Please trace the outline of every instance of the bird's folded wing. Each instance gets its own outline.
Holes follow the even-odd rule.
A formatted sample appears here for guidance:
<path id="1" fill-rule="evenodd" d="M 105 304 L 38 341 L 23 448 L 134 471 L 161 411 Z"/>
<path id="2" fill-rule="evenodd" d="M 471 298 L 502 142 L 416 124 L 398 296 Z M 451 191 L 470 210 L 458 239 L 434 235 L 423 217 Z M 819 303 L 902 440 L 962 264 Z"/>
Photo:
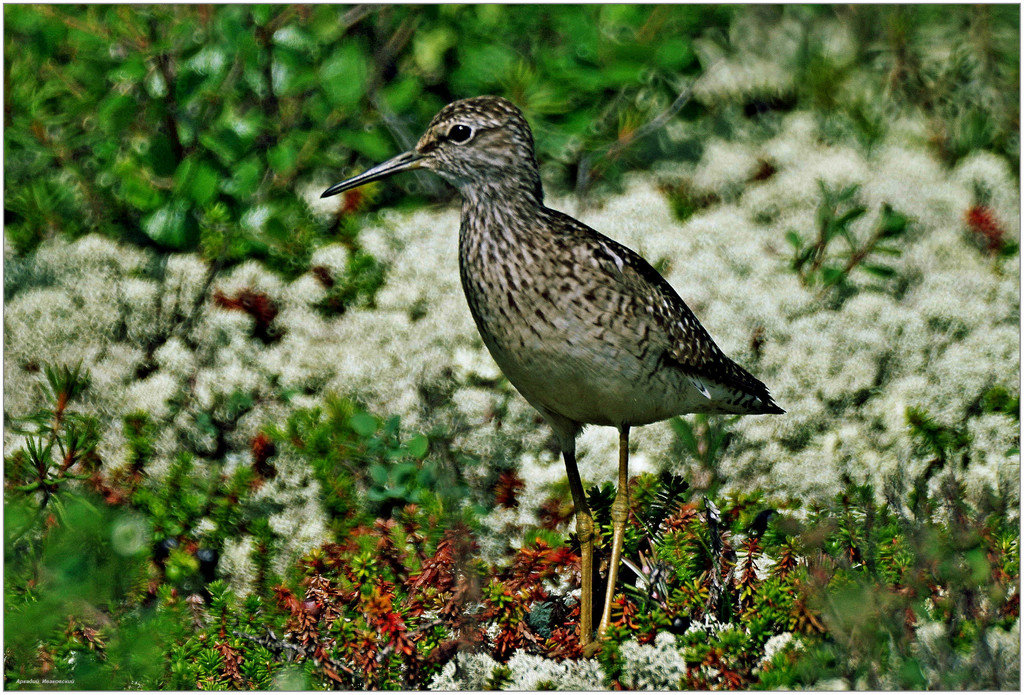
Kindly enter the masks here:
<path id="1" fill-rule="evenodd" d="M 577 222 L 579 235 L 573 242 L 584 247 L 607 276 L 608 282 L 622 286 L 622 295 L 631 297 L 636 304 L 632 309 L 637 318 L 649 317 L 652 328 L 651 339 L 664 341 L 663 362 L 686 373 L 707 391 L 708 382 L 745 393 L 764 404 L 766 412 L 781 412 L 764 384 L 725 355 L 671 285 L 641 256 L 628 248 Z"/>

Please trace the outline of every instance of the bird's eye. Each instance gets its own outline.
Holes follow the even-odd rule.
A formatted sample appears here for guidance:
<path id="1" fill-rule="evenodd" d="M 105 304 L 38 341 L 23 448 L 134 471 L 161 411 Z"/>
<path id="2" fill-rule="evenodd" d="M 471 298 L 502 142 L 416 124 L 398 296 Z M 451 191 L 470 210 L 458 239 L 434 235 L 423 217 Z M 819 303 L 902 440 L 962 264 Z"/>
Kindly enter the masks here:
<path id="1" fill-rule="evenodd" d="M 467 125 L 461 124 L 457 124 L 452 126 L 448 132 L 448 139 L 452 142 L 460 144 L 468 142 L 471 138 L 473 134 L 473 129 Z"/>

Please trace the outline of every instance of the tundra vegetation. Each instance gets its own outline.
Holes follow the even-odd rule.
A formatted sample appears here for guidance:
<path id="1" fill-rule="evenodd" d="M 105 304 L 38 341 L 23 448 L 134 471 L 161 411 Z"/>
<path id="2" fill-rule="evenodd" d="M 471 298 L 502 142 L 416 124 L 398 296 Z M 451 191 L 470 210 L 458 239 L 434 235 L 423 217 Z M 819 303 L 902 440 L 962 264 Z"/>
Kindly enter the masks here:
<path id="1" fill-rule="evenodd" d="M 947 6 L 5 6 L 4 680 L 6 688 L 171 689 L 1018 688 L 1020 574 L 1019 7 Z M 432 114 L 451 99 L 489 92 L 515 100 L 532 123 L 552 204 L 641 252 L 668 278 L 726 351 L 771 386 L 784 417 L 681 417 L 636 431 L 624 575 L 605 648 L 584 660 L 577 644 L 579 561 L 565 476 L 546 427 L 497 371 L 477 335 L 457 282 L 457 210 L 441 182 L 411 175 L 321 202 L 318 193 L 343 175 L 405 149 Z M 616 441 L 614 430 L 589 429 L 579 441 L 606 560 Z"/>

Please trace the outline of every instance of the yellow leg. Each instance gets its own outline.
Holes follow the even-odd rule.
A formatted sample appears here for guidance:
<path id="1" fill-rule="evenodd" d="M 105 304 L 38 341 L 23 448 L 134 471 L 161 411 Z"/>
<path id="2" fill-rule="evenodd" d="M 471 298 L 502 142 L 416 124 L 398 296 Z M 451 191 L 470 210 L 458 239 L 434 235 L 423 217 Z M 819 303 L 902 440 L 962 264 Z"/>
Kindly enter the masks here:
<path id="1" fill-rule="evenodd" d="M 617 492 L 611 508 L 611 515 L 613 532 L 611 556 L 609 566 L 604 605 L 598 631 L 598 639 L 603 638 L 609 626 L 612 600 L 614 596 L 624 537 L 625 527 L 629 509 L 628 478 L 628 442 L 629 426 L 625 425 L 620 428 L 619 449 L 619 463 Z"/>
<path id="2" fill-rule="evenodd" d="M 580 610 L 580 644 L 585 650 L 590 646 L 593 629 L 593 580 L 594 522 L 586 500 L 584 489 L 577 467 L 574 448 L 563 451 L 569 485 L 574 503 L 578 535 L 581 547 L 581 587 Z"/>

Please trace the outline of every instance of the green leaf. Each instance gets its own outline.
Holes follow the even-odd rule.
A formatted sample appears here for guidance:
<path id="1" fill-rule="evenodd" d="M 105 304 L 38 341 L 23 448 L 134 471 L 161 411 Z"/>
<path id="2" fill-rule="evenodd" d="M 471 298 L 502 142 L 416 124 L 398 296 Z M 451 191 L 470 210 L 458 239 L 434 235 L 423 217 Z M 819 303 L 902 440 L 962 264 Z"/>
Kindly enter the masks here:
<path id="1" fill-rule="evenodd" d="M 372 464 L 369 469 L 369 474 L 374 483 L 381 487 L 387 486 L 389 477 L 388 471 L 382 464 Z"/>
<path id="2" fill-rule="evenodd" d="M 120 186 L 120 194 L 126 203 L 140 211 L 149 212 L 160 206 L 164 198 L 151 182 L 136 174 L 128 174 L 121 179 Z"/>
<path id="3" fill-rule="evenodd" d="M 254 21 L 258 24 L 262 25 L 268 23 L 275 9 L 273 5 L 262 4 L 251 6 L 250 10 Z"/>
<path id="4" fill-rule="evenodd" d="M 430 488 L 434 483 L 436 478 L 432 469 L 425 467 L 418 471 L 416 478 L 416 486 L 420 489 Z"/>
<path id="5" fill-rule="evenodd" d="M 394 474 L 394 478 L 396 485 L 407 488 L 417 473 L 417 469 L 413 465 L 401 464 L 403 465 L 398 465 L 393 468 Z"/>
<path id="6" fill-rule="evenodd" d="M 675 417 L 670 420 L 670 425 L 677 437 L 683 449 L 694 456 L 698 456 L 698 442 L 692 427 L 688 421 L 680 417 Z"/>
<path id="7" fill-rule="evenodd" d="M 261 180 L 264 168 L 255 155 L 234 167 L 230 181 L 224 182 L 224 191 L 238 199 L 247 202 L 255 192 Z"/>
<path id="8" fill-rule="evenodd" d="M 107 79 L 113 82 L 117 82 L 121 81 L 135 83 L 140 83 L 147 73 L 147 67 L 143 58 L 141 55 L 132 55 L 119 65 L 107 73 Z"/>
<path id="9" fill-rule="evenodd" d="M 238 134 L 234 130 L 223 128 L 213 132 L 205 132 L 201 134 L 199 140 L 201 144 L 215 154 L 225 166 L 232 166 L 245 154 L 245 146 Z"/>
<path id="10" fill-rule="evenodd" d="M 455 88 L 468 93 L 492 91 L 498 87 L 512 70 L 516 60 L 516 54 L 506 46 L 485 43 L 477 44 L 459 45 L 457 49 L 458 57 L 456 70 L 446 77 Z"/>
<path id="11" fill-rule="evenodd" d="M 341 143 L 372 160 L 381 160 L 394 155 L 396 146 L 392 140 L 380 129 L 367 130 L 357 129 L 341 135 L 337 140 Z"/>
<path id="12" fill-rule="evenodd" d="M 187 204 L 183 201 L 178 200 L 162 207 L 142 220 L 142 226 L 144 233 L 157 244 L 175 250 L 191 250 L 198 240 L 198 233 L 197 226 L 190 217 Z"/>
<path id="13" fill-rule="evenodd" d="M 874 264 L 864 263 L 861 267 L 866 271 L 878 277 L 885 278 L 890 278 L 896 275 L 895 269 L 890 266 L 879 264 Z"/>
<path id="14" fill-rule="evenodd" d="M 669 70 L 679 70 L 688 66 L 693 60 L 695 55 L 688 40 L 681 37 L 669 37 L 659 43 L 653 58 L 659 67 Z"/>
<path id="15" fill-rule="evenodd" d="M 322 65 L 320 71 L 320 82 L 327 98 L 334 106 L 349 109 L 357 105 L 364 97 L 368 70 L 367 58 L 357 43 L 345 42 Z"/>
<path id="16" fill-rule="evenodd" d="M 414 60 L 419 69 L 428 74 L 439 72 L 442 68 L 445 53 L 457 43 L 458 38 L 455 32 L 449 27 L 442 25 L 432 29 L 419 31 L 414 35 L 412 48 Z"/>
<path id="17" fill-rule="evenodd" d="M 315 50 L 317 45 L 313 38 L 306 32 L 302 29 L 294 25 L 286 25 L 275 32 L 272 39 L 275 44 L 297 51 L 309 53 Z"/>
<path id="18" fill-rule="evenodd" d="M 885 246 L 876 245 L 872 250 L 873 252 L 893 257 L 897 257 L 902 255 L 902 251 L 896 248 Z"/>
<path id="19" fill-rule="evenodd" d="M 861 184 L 855 183 L 842 189 L 837 196 L 837 201 L 845 201 L 853 198 L 859 190 Z"/>
<path id="20" fill-rule="evenodd" d="M 421 95 L 422 91 L 421 81 L 412 76 L 407 75 L 382 88 L 382 93 L 386 102 L 391 109 L 399 113 L 404 113 L 412 108 L 416 99 Z"/>
<path id="21" fill-rule="evenodd" d="M 157 176 L 168 176 L 172 175 L 178 166 L 178 162 L 175 158 L 171 145 L 169 137 L 162 133 L 157 133 L 150 142 L 148 150 L 145 155 L 147 162 Z"/>
<path id="22" fill-rule="evenodd" d="M 138 106 L 134 99 L 126 95 L 116 94 L 102 101 L 97 113 L 100 126 L 106 133 L 116 133 L 121 135 L 134 118 L 138 111 Z"/>
<path id="23" fill-rule="evenodd" d="M 834 285 L 840 283 L 844 278 L 844 274 L 841 269 L 833 267 L 825 267 L 821 269 L 821 276 L 825 285 Z"/>
<path id="24" fill-rule="evenodd" d="M 611 63 L 600 70 L 601 76 L 607 80 L 607 82 L 617 87 L 626 87 L 636 85 L 641 82 L 641 76 L 645 68 L 644 64 L 637 62 L 623 61 L 621 62 Z"/>
<path id="25" fill-rule="evenodd" d="M 803 239 L 797 231 L 793 230 L 788 230 L 785 235 L 786 241 L 796 249 L 799 250 L 803 245 Z"/>
<path id="26" fill-rule="evenodd" d="M 889 238 L 901 235 L 906 231 L 909 226 L 910 221 L 908 217 L 895 210 L 887 203 L 883 205 L 880 223 L 880 234 L 882 238 Z"/>
<path id="27" fill-rule="evenodd" d="M 414 458 L 421 458 L 426 455 L 429 448 L 429 439 L 425 436 L 421 434 L 416 436 L 407 443 L 408 454 Z"/>
<path id="28" fill-rule="evenodd" d="M 1017 254 L 1019 250 L 1019 245 L 1016 241 L 1006 241 L 1002 244 L 997 253 L 998 257 L 1003 258 L 1009 258 Z"/>
<path id="29" fill-rule="evenodd" d="M 867 208 L 861 205 L 859 205 L 852 208 L 836 218 L 836 226 L 845 227 L 851 222 L 864 214 L 867 210 Z"/>
<path id="30" fill-rule="evenodd" d="M 377 418 L 371 414 L 367 413 L 356 413 L 349 418 L 349 424 L 356 433 L 364 437 L 368 437 L 374 434 L 377 430 L 379 426 L 379 422 Z"/>
<path id="31" fill-rule="evenodd" d="M 212 201 L 216 196 L 218 192 L 218 184 L 220 177 L 216 170 L 204 162 L 201 162 L 195 167 L 188 187 L 189 195 L 198 205 L 203 206 Z"/>
<path id="32" fill-rule="evenodd" d="M 282 142 L 272 148 L 267 153 L 267 161 L 274 170 L 279 173 L 287 173 L 295 164 L 298 152 L 287 142 Z"/>

